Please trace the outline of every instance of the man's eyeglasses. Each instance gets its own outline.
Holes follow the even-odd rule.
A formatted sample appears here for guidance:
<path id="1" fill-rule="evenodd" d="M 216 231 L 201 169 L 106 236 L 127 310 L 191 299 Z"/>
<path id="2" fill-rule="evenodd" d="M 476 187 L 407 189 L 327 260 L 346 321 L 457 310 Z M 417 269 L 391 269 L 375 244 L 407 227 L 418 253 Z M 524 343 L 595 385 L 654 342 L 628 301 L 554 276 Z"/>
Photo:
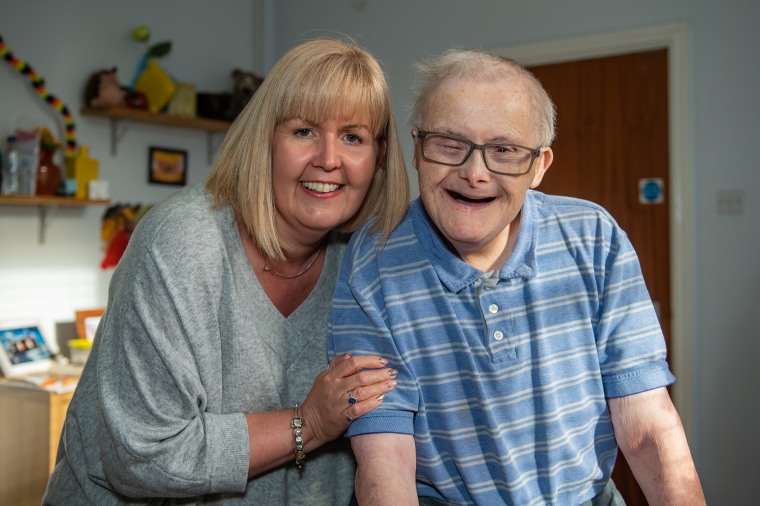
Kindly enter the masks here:
<path id="1" fill-rule="evenodd" d="M 422 157 L 427 161 L 449 166 L 460 166 L 466 162 L 474 150 L 481 150 L 487 169 L 491 172 L 504 175 L 522 175 L 527 173 L 531 170 L 534 160 L 540 155 L 541 150 L 513 144 L 500 143 L 477 144 L 465 138 L 450 134 L 417 130 L 417 137 L 421 144 Z"/>

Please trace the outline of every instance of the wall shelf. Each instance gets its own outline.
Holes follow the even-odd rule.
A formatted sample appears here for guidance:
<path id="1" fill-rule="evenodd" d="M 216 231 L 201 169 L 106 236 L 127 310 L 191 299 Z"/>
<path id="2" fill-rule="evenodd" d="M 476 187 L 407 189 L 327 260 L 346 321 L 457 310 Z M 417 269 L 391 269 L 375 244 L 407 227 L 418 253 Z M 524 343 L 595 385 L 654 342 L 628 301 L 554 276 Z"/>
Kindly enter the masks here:
<path id="1" fill-rule="evenodd" d="M 80 111 L 83 116 L 100 117 L 109 119 L 111 124 L 111 156 L 116 156 L 118 144 L 126 130 L 126 125 L 120 125 L 125 121 L 173 127 L 186 128 L 206 131 L 207 135 L 208 153 L 209 162 L 211 162 L 215 147 L 213 142 L 214 134 L 225 133 L 232 123 L 226 121 L 213 119 L 192 117 L 185 117 L 161 113 L 152 113 L 145 110 L 117 107 L 102 110 L 85 108 Z"/>
<path id="2" fill-rule="evenodd" d="M 91 200 L 79 199 L 72 197 L 39 195 L 35 196 L 4 195 L 0 197 L 0 205 L 9 206 L 52 206 L 75 207 L 82 207 L 90 205 L 106 205 L 110 203 L 110 200 Z"/>
<path id="3" fill-rule="evenodd" d="M 40 220 L 39 243 L 43 244 L 45 240 L 45 234 L 55 211 L 59 207 L 82 207 L 92 205 L 106 205 L 110 204 L 110 200 L 90 200 L 78 199 L 73 197 L 53 196 L 0 196 L 0 206 L 37 206 Z"/>

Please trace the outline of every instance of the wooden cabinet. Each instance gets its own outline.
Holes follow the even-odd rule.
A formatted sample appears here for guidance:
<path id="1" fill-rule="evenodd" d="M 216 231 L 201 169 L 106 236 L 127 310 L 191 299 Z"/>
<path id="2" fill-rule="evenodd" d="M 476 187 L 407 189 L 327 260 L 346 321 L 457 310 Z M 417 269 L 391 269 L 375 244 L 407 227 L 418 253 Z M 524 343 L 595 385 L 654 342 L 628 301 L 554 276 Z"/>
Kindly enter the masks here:
<path id="1" fill-rule="evenodd" d="M 68 406 L 74 392 L 59 394 L 47 391 L 9 384 L 0 383 L 0 470 L 0 504 L 17 506 L 40 505 L 51 472 L 54 466 L 59 441 Z"/>

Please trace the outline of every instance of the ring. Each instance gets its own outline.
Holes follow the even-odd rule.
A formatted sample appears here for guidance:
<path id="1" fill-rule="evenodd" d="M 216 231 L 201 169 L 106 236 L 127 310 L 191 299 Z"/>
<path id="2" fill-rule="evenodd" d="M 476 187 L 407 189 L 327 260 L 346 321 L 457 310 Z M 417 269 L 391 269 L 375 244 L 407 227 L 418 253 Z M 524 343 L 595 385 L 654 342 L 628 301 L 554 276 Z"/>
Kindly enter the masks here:
<path id="1" fill-rule="evenodd" d="M 348 415 L 347 410 L 349 408 L 346 408 L 343 412 L 344 416 L 351 422 L 355 419 Z"/>
<path id="2" fill-rule="evenodd" d="M 354 405 L 357 401 L 356 397 L 353 394 L 351 390 L 349 390 L 348 393 L 348 401 L 349 405 Z"/>

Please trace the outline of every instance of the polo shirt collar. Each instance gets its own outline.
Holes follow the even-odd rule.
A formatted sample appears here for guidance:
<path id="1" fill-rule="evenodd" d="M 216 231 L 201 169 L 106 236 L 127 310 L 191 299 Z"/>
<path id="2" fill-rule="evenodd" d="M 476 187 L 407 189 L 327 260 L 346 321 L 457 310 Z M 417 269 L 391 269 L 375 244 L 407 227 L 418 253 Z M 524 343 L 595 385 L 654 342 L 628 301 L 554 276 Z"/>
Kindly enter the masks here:
<path id="1" fill-rule="evenodd" d="M 471 266 L 449 251 L 448 246 L 425 210 L 422 202 L 419 198 L 411 203 L 411 216 L 416 236 L 425 254 L 429 259 L 440 280 L 450 291 L 455 293 L 472 284 L 484 275 L 483 271 Z M 528 191 L 523 206 L 520 227 L 511 256 L 499 272 L 499 281 L 525 277 L 532 277 L 536 275 L 536 257 L 537 227 L 535 222 L 536 206 L 534 191 Z"/>

